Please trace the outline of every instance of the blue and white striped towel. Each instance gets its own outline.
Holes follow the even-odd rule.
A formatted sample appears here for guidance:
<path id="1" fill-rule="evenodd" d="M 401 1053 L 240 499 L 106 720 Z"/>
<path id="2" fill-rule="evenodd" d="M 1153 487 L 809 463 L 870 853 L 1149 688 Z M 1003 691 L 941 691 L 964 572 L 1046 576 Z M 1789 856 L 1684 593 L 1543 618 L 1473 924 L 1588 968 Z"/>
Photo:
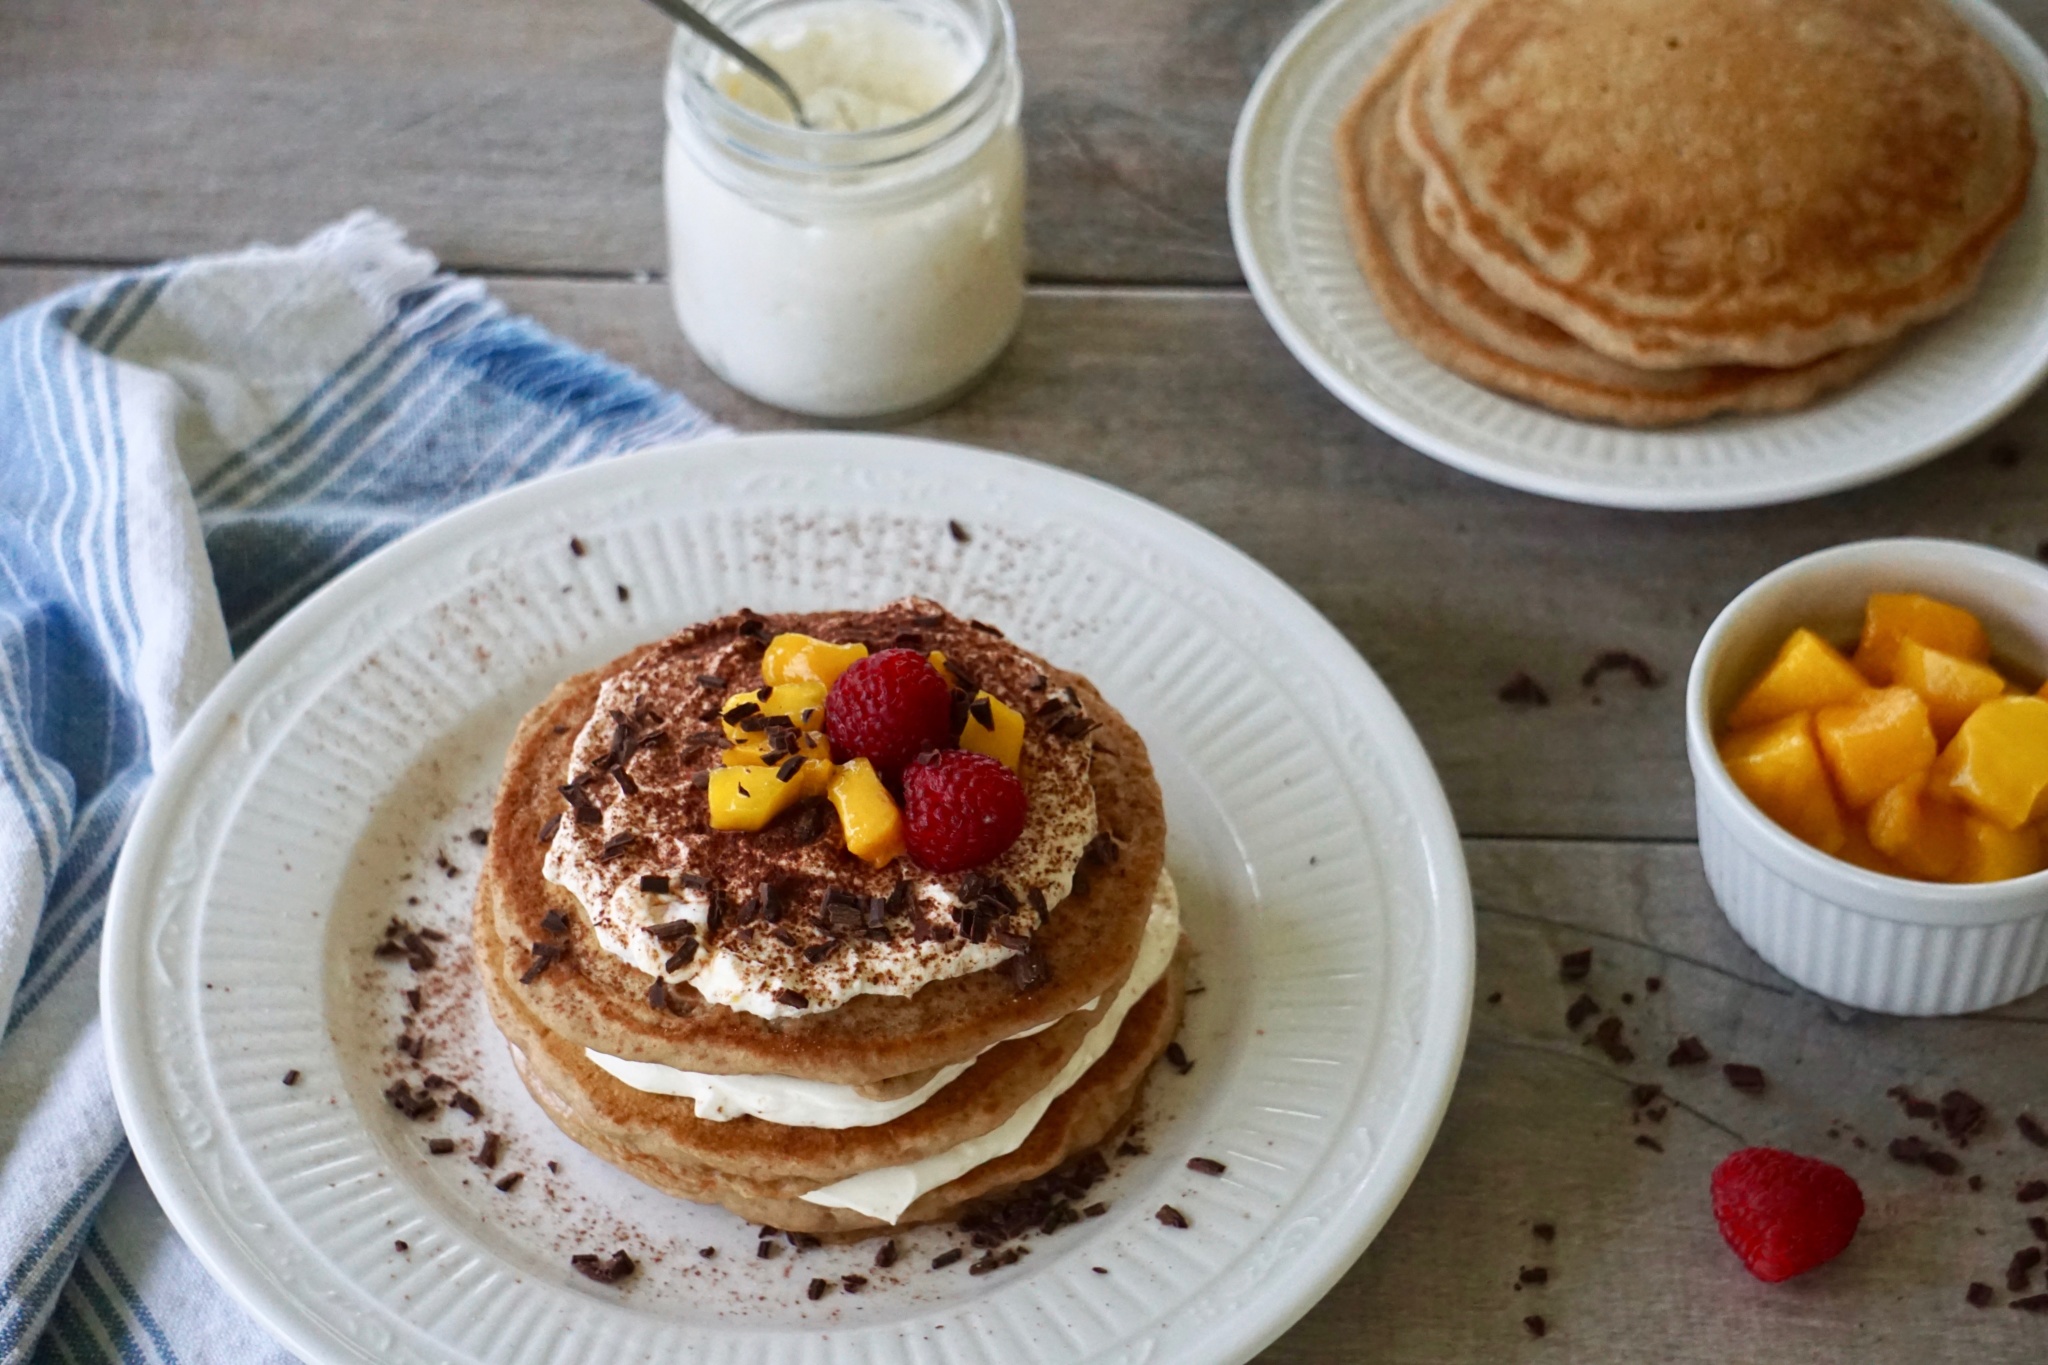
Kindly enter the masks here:
<path id="1" fill-rule="evenodd" d="M 0 1020 L 0 1362 L 258 1362 L 291 1360 L 214 1285 L 169 1228 L 133 1167 L 112 1101 L 98 1022 L 97 951 L 105 899 L 118 849 L 151 771 L 232 657 L 327 577 L 408 530 L 477 496 L 548 471 L 713 429 L 686 401 L 503 312 L 477 283 L 446 277 L 387 220 L 361 213 L 290 249 L 258 248 L 89 283 L 0 321 Z"/>

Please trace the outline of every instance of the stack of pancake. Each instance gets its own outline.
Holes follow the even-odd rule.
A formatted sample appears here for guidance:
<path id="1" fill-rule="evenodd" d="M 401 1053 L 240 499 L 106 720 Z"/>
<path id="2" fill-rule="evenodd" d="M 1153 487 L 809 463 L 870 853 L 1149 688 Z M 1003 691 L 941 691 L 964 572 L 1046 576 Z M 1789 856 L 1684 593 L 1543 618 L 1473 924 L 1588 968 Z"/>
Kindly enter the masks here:
<path id="1" fill-rule="evenodd" d="M 1456 0 L 1401 37 L 1339 123 L 1336 152 L 1355 254 L 1391 325 L 1434 361 L 1477 383 L 1575 416 L 1644 427 L 1799 407 L 1869 371 L 1908 329 L 1954 309 L 1974 291 L 1988 258 L 2025 203 L 2034 154 L 2025 92 L 1998 52 L 1941 0 Z"/>
<path id="2" fill-rule="evenodd" d="M 1092 686 L 929 602 L 908 599 L 877 611 L 763 617 L 747 612 L 694 627 L 562 684 L 524 720 L 509 752 L 473 920 L 473 943 L 489 1004 L 531 1094 L 565 1134 L 657 1188 L 793 1232 L 834 1236 L 950 1217 L 1076 1159 L 1123 1131 L 1147 1072 L 1179 1027 L 1185 951 L 1164 856 L 1163 804 L 1142 740 Z M 950 668 L 1027 716 L 1021 774 L 1026 788 L 1063 753 L 1078 754 L 1095 804 L 1077 858 L 1039 887 L 1021 870 L 1050 843 L 1068 858 L 1075 832 L 1027 827 L 1010 858 L 964 874 L 931 875 L 902 858 L 880 869 L 847 853 L 827 802 L 807 801 L 758 832 L 710 830 L 700 773 L 721 763 L 716 724 L 729 694 L 760 686 L 763 644 L 781 633 L 941 652 Z M 912 994 L 858 993 L 834 1006 L 758 1013 L 710 1001 L 686 980 L 672 985 L 607 949 L 589 907 L 546 875 L 582 817 L 606 867 L 641 889 L 696 887 L 723 909 L 687 933 L 692 958 L 797 962 L 778 997 L 804 1003 L 803 962 L 902 974 L 918 953 L 965 942 L 1030 944 L 1014 960 L 913 986 Z M 681 906 L 654 895 L 645 931 L 674 948 Z M 916 897 L 942 885 L 957 903 L 950 918 Z M 623 734 L 595 760 L 590 738 Z"/>

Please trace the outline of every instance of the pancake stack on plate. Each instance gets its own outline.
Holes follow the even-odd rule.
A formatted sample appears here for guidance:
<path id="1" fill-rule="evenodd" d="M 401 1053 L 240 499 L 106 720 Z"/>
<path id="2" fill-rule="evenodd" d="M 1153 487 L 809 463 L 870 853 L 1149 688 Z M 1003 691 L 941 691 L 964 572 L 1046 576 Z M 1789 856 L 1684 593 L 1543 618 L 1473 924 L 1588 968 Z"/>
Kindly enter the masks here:
<path id="1" fill-rule="evenodd" d="M 564 1133 L 657 1188 L 782 1229 L 831 1236 L 944 1218 L 1079 1159 L 1123 1130 L 1147 1072 L 1179 1027 L 1185 956 L 1172 884 L 1163 871 L 1164 811 L 1143 741 L 1089 683 L 926 601 L 907 599 L 876 611 L 764 617 L 748 612 L 702 624 L 563 683 L 524 720 L 509 752 L 472 925 L 477 961 L 493 1015 L 533 1096 Z M 800 744 L 793 725 L 746 730 L 769 643 L 798 637 L 942 655 L 959 734 L 1003 703 L 1024 722 L 1013 766 L 1029 800 L 1022 836 L 978 867 L 935 872 L 905 854 L 875 862 L 853 854 L 835 801 L 798 800 L 757 831 L 711 828 L 709 777 L 750 745 L 771 750 L 771 767 L 745 769 L 758 789 Z"/>
<path id="2" fill-rule="evenodd" d="M 1723 413 L 1793 410 L 1867 373 L 1907 331 L 1961 305 L 2026 200 L 2034 154 L 2025 91 L 1997 51 L 1941 0 L 1457 0 L 1401 37 L 1339 122 L 1335 148 L 1357 260 L 1391 325 L 1431 359 L 1476 383 L 1574 416 L 1638 426 L 1672 425 Z"/>

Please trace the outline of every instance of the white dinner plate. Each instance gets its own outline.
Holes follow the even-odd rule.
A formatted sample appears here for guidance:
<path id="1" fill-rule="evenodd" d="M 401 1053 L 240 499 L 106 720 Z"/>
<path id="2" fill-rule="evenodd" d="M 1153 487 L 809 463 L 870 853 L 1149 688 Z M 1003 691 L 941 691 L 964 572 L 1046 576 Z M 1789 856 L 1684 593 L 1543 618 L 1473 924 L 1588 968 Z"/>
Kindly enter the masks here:
<path id="1" fill-rule="evenodd" d="M 1472 909 L 1460 847 L 1443 793 L 1409 725 L 1369 667 L 1303 600 L 1237 550 L 1152 504 L 1050 467 L 962 447 L 875 435 L 779 434 L 700 442 L 588 467 L 501 493 L 411 535 L 340 577 L 267 634 L 200 710 L 150 792 L 117 870 L 102 979 L 116 1095 L 139 1161 L 173 1221 L 204 1262 L 291 1348 L 313 1362 L 714 1362 L 798 1365 L 864 1362 L 1236 1362 L 1254 1355 L 1325 1292 L 1379 1230 L 1414 1175 L 1443 1114 L 1462 1052 L 1473 974 Z M 1147 738 L 1167 799 L 1170 862 L 1198 954 L 1184 1044 L 1192 1069 L 1156 1068 L 1133 1154 L 1098 1189 L 1109 1214 L 1033 1239 L 1022 1263 L 982 1276 L 928 1263 L 963 1238 L 948 1228 L 909 1232 L 893 1270 L 872 1269 L 873 1243 L 756 1257 L 754 1231 L 726 1213 L 666 1197 L 603 1164 L 557 1133 L 523 1092 L 466 974 L 465 923 L 501 755 L 518 717 L 560 679 L 690 623 L 733 610 L 872 606 L 913 591 L 999 625 L 1026 646 L 1090 676 Z M 410 1123 L 381 1097 L 390 1080 L 424 1068 L 449 1076 L 482 1103 L 481 1123 L 451 1111 Z M 392 916 L 447 933 L 428 972 L 372 956 Z M 428 1055 L 416 1065 L 396 1052 L 401 990 L 422 985 Z M 641 1268 L 616 1288 L 580 1277 L 569 1256 L 621 1249 Z M 464 1159 L 486 1129 L 504 1134 L 504 1158 L 489 1172 Z M 1221 1179 L 1186 1169 L 1196 1154 L 1226 1163 Z M 1154 1219 L 1164 1202 L 1186 1213 L 1185 1231 Z M 428 1155 L 433 1136 L 457 1138 L 457 1155 Z M 835 1287 L 850 1272 L 872 1281 L 858 1296 Z"/>
<path id="2" fill-rule="evenodd" d="M 1328 0 L 1302 20 L 1269 60 L 1240 114 L 1229 167 L 1229 212 L 1236 251 L 1254 296 L 1281 339 L 1318 381 L 1362 416 L 1414 448 L 1474 475 L 1528 491 L 1591 504 L 1648 509 L 1697 510 L 1781 503 L 1864 484 L 1924 462 L 1975 436 L 2014 408 L 2048 371 L 2048 57 L 1991 0 L 1951 0 L 2003 53 L 2028 86 L 2038 154 L 2029 203 L 1991 263 L 1978 294 L 1952 316 L 1917 332 L 1880 368 L 1843 391 L 1795 414 L 1720 418 L 1667 431 L 1640 431 L 1568 418 L 1476 386 L 1427 360 L 1388 325 L 1354 261 L 1341 208 L 1332 140 L 1339 117 L 1395 38 L 1442 0 Z"/>

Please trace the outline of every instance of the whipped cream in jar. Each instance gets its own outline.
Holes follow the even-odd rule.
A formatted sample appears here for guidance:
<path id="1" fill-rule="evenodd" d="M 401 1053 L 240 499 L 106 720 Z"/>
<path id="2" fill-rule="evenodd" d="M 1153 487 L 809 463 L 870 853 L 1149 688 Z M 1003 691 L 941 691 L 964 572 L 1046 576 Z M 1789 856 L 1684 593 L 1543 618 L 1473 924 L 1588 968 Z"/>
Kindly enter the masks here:
<path id="1" fill-rule="evenodd" d="M 685 335 L 711 369 L 732 385 L 773 406 L 828 419 L 869 419 L 927 410 L 967 387 L 996 359 L 1017 327 L 1024 294 L 1023 159 L 1013 27 L 1006 0 L 711 0 L 700 7 L 781 72 L 801 96 L 813 128 L 797 128 L 785 104 L 763 83 L 691 33 L 678 29 L 668 76 L 665 187 L 673 299 Z"/>

